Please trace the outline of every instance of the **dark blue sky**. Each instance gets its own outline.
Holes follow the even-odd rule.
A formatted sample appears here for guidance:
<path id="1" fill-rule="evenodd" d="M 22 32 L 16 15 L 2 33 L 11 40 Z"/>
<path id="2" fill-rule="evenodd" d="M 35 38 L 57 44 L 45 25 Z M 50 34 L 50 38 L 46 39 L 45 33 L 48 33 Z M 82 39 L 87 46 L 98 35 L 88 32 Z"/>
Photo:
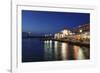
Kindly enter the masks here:
<path id="1" fill-rule="evenodd" d="M 40 11 L 36 11 L 22 10 L 22 30 L 23 32 L 27 32 L 42 33 L 55 33 L 60 31 L 64 29 L 65 28 L 72 29 L 80 25 L 87 24 L 85 23 L 90 23 L 90 14 L 88 13 L 78 13 L 64 12 L 54 12 Z"/>

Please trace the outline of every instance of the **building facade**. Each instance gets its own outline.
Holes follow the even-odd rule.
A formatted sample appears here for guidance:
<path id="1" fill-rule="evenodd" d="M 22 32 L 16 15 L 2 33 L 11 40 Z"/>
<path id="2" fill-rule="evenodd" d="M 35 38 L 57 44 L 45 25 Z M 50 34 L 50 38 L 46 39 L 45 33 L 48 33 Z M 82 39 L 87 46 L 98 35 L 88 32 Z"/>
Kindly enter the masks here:
<path id="1" fill-rule="evenodd" d="M 78 33 L 90 32 L 90 24 L 85 24 L 80 26 L 79 26 L 76 28 L 75 28 L 74 32 L 80 34 Z"/>
<path id="2" fill-rule="evenodd" d="M 79 40 L 90 41 L 90 24 L 85 24 L 81 26 L 80 26 L 75 29 L 75 34 L 74 39 Z"/>
<path id="3" fill-rule="evenodd" d="M 73 34 L 70 30 L 66 29 L 63 29 L 63 30 L 59 32 L 54 35 L 54 38 L 59 38 L 57 39 L 62 38 L 67 38 L 65 37 L 69 36 Z"/>

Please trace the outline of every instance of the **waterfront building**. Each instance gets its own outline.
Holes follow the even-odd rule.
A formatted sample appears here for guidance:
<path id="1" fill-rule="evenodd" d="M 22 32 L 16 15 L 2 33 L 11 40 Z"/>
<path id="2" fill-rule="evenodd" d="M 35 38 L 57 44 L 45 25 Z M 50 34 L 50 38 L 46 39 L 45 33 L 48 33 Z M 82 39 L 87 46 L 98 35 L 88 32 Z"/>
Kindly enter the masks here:
<path id="1" fill-rule="evenodd" d="M 74 32 L 78 34 L 80 33 L 89 32 L 90 30 L 90 24 L 86 24 L 79 26 L 76 28 L 75 28 Z"/>
<path id="2" fill-rule="evenodd" d="M 74 37 L 74 39 L 79 40 L 86 41 L 90 41 L 90 24 L 86 24 L 79 26 L 74 30 L 76 34 Z"/>
<path id="3" fill-rule="evenodd" d="M 73 34 L 70 30 L 66 29 L 63 29 L 63 30 L 59 32 L 54 35 L 54 38 L 67 38 L 65 37 L 69 36 Z"/>

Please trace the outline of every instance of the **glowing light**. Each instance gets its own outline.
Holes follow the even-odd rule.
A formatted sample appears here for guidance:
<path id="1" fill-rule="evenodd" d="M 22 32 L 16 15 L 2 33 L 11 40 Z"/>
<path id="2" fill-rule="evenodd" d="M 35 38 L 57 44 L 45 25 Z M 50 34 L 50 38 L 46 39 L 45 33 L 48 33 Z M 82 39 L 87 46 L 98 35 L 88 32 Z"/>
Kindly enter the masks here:
<path id="1" fill-rule="evenodd" d="M 80 29 L 79 31 L 81 34 L 82 30 L 82 29 Z"/>

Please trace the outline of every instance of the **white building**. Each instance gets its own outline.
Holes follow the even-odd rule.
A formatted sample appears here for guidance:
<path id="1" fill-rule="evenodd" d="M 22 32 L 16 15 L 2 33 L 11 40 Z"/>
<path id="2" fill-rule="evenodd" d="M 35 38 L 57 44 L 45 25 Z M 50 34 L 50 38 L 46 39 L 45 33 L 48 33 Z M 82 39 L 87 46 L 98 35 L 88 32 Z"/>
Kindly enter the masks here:
<path id="1" fill-rule="evenodd" d="M 62 32 L 56 33 L 54 37 L 57 38 L 64 38 L 73 34 L 70 30 L 64 29 L 65 30 L 60 31 Z"/>

